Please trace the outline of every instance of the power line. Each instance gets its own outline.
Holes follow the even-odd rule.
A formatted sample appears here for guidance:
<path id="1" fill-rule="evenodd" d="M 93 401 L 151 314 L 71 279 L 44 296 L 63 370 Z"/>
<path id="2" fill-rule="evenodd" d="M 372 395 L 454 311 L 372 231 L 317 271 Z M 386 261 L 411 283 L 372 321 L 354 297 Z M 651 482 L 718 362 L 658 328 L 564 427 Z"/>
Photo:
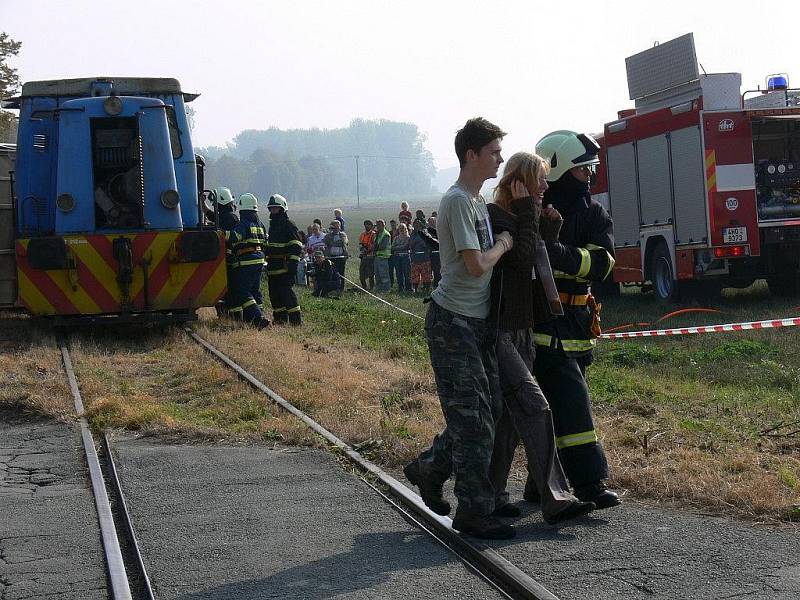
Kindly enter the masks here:
<path id="1" fill-rule="evenodd" d="M 421 161 L 450 160 L 450 158 L 432 157 L 413 157 L 393 156 L 371 155 L 360 154 L 358 155 L 331 155 L 312 157 L 303 157 L 298 159 L 270 160 L 257 163 L 260 164 L 288 164 L 305 162 L 335 160 L 354 160 L 358 158 L 366 158 L 392 160 L 412 160 Z M 231 158 L 243 162 L 249 162 L 251 159 L 243 159 L 226 153 L 217 158 L 211 160 L 219 160 L 225 157 Z"/>

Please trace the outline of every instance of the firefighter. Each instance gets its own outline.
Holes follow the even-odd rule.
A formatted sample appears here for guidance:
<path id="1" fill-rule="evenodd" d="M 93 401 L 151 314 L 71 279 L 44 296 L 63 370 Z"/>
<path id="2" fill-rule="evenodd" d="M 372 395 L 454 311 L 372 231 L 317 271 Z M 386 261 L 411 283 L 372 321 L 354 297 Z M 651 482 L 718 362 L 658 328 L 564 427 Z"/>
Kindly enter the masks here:
<path id="1" fill-rule="evenodd" d="M 219 228 L 225 231 L 231 231 L 239 222 L 239 218 L 235 210 L 236 209 L 234 199 L 229 188 L 223 187 L 217 187 L 212 192 L 212 200 L 216 202 L 217 206 L 217 210 L 219 217 Z"/>
<path id="2" fill-rule="evenodd" d="M 261 329 L 269 325 L 269 321 L 263 316 L 262 297 L 260 289 L 262 271 L 264 263 L 264 250 L 267 240 L 267 229 L 258 217 L 258 199 L 252 194 L 246 193 L 239 196 L 238 203 L 240 219 L 238 224 L 226 233 L 227 247 L 232 252 L 231 275 L 229 279 L 229 292 L 231 300 L 228 312 L 231 316 L 238 318 Z"/>
<path id="3" fill-rule="evenodd" d="M 535 325 L 534 332 L 536 351 L 534 373 L 552 408 L 557 446 L 564 470 L 579 500 L 594 502 L 598 509 L 620 505 L 619 496 L 607 488 L 608 466 L 605 454 L 594 427 L 589 392 L 585 378 L 585 370 L 592 360 L 592 353 L 599 330 L 599 304 L 595 303 L 590 290 L 590 281 L 602 281 L 610 276 L 614 263 L 613 221 L 603 207 L 591 198 L 589 187 L 594 166 L 598 164 L 599 145 L 591 136 L 563 130 L 553 132 L 542 138 L 536 146 L 536 152 L 549 163 L 548 188 L 544 195 L 543 206 L 552 205 L 564 220 L 557 239 L 547 242 L 547 250 L 565 315 Z M 536 501 L 536 489 L 530 476 L 524 498 Z"/>
<path id="4" fill-rule="evenodd" d="M 240 221 L 235 209 L 235 201 L 229 188 L 223 187 L 218 187 L 211 191 L 210 200 L 215 203 L 217 207 L 216 211 L 217 215 L 218 227 L 225 235 L 227 240 L 230 232 Z M 226 276 L 229 283 L 227 293 L 224 299 L 218 303 L 216 307 L 218 316 L 223 316 L 231 305 L 231 289 L 230 284 L 233 275 L 232 271 L 233 257 L 232 249 L 226 243 Z"/>
<path id="5" fill-rule="evenodd" d="M 286 199 L 277 193 L 270 197 L 267 205 L 270 213 L 269 240 L 267 244 L 267 272 L 270 300 L 273 311 L 273 322 L 278 323 L 288 323 L 292 325 L 300 325 L 302 321 L 299 303 L 292 287 L 296 280 L 298 262 L 303 252 L 303 245 L 296 226 L 287 216 L 288 207 Z"/>

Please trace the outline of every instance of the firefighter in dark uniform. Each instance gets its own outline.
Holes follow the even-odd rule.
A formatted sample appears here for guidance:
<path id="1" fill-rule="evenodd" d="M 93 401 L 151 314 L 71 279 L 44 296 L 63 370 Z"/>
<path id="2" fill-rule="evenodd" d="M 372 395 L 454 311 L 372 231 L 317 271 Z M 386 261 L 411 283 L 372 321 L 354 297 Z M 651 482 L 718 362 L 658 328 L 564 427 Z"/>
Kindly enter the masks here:
<path id="1" fill-rule="evenodd" d="M 267 205 L 270 213 L 269 240 L 267 244 L 267 272 L 270 300 L 273 311 L 273 322 L 278 323 L 288 323 L 292 325 L 300 325 L 302 321 L 299 303 L 292 287 L 296 280 L 297 267 L 303 251 L 303 245 L 296 226 L 287 216 L 288 207 L 286 199 L 278 193 L 271 196 Z"/>
<path id="2" fill-rule="evenodd" d="M 215 203 L 217 207 L 216 211 L 218 224 L 218 228 L 225 233 L 226 239 L 230 232 L 239 222 L 239 218 L 235 210 L 235 201 L 229 188 L 223 187 L 218 187 L 211 191 L 210 200 Z M 233 255 L 232 250 L 226 243 L 226 276 L 229 283 L 228 290 L 224 300 L 217 305 L 217 311 L 218 315 L 224 314 L 231 305 L 230 288 L 230 283 L 232 279 L 232 273 Z"/>
<path id="3" fill-rule="evenodd" d="M 231 252 L 231 276 L 229 280 L 230 305 L 228 309 L 229 314 L 261 329 L 269 325 L 268 319 L 264 318 L 262 310 L 262 295 L 260 289 L 262 271 L 264 264 L 264 250 L 267 240 L 267 229 L 258 217 L 258 203 L 254 194 L 246 193 L 239 196 L 238 203 L 240 219 L 238 224 L 226 234 L 226 246 Z"/>
<path id="4" fill-rule="evenodd" d="M 217 187 L 212 192 L 212 199 L 216 204 L 219 217 L 219 228 L 225 231 L 229 231 L 235 227 L 239 222 L 239 218 L 235 210 L 236 209 L 234 199 L 229 188 L 223 187 Z"/>
<path id="5" fill-rule="evenodd" d="M 563 221 L 557 240 L 547 242 L 547 250 L 565 314 L 553 320 L 536 324 L 534 331 L 536 350 L 534 373 L 552 409 L 558 451 L 565 472 L 579 500 L 594 502 L 598 508 L 607 508 L 621 504 L 618 495 L 607 488 L 608 466 L 604 450 L 598 439 L 592 417 L 590 397 L 584 371 L 591 362 L 595 339 L 600 334 L 599 319 L 600 305 L 594 302 L 590 288 L 590 281 L 602 281 L 610 276 L 614 263 L 613 221 L 603 207 L 591 198 L 589 189 L 591 176 L 598 159 L 599 145 L 591 136 L 563 130 L 548 134 L 537 143 L 536 151 L 551 167 L 547 178 L 549 187 L 544 195 L 543 206 L 551 205 L 561 214 Z M 535 485 L 529 479 L 524 498 L 536 500 Z"/>

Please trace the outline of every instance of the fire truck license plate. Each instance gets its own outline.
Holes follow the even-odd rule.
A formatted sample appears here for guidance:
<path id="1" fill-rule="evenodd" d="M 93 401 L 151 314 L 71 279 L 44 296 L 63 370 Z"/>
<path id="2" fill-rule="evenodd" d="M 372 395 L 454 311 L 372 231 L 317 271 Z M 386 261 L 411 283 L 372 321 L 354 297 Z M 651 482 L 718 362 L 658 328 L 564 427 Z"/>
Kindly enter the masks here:
<path id="1" fill-rule="evenodd" d="M 739 243 L 747 241 L 747 231 L 746 227 L 734 227 L 730 228 L 723 228 L 723 243 Z"/>

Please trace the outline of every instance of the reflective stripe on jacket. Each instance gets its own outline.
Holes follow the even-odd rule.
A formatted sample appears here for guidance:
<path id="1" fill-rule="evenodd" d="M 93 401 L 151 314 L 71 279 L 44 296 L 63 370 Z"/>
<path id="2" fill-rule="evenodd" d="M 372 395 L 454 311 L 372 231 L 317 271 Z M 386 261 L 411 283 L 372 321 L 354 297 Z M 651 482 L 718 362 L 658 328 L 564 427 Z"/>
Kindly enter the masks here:
<path id="1" fill-rule="evenodd" d="M 270 219 L 269 239 L 266 245 L 266 270 L 268 277 L 288 273 L 291 264 L 292 271 L 296 272 L 296 266 L 303 252 L 303 244 L 300 239 L 296 225 L 289 219 L 284 211 L 276 215 L 272 215 Z"/>
<path id="2" fill-rule="evenodd" d="M 257 213 L 253 211 L 242 211 L 239 222 L 233 229 L 225 232 L 226 244 L 226 249 L 231 251 L 231 267 L 237 267 L 258 264 L 264 264 L 264 254 L 262 250 L 267 242 L 266 228 L 260 220 Z"/>
<path id="3" fill-rule="evenodd" d="M 546 193 L 545 202 L 551 202 L 561 212 L 564 219 L 557 240 L 546 243 L 555 281 L 559 292 L 571 296 L 583 296 L 589 294 L 591 281 L 603 281 L 610 275 L 614 265 L 614 247 L 613 222 L 603 207 L 588 196 L 575 198 L 571 200 L 559 198 L 548 199 Z M 595 345 L 595 337 L 592 331 L 592 311 L 588 305 L 564 303 L 564 315 L 546 323 L 536 324 L 534 341 L 538 347 L 577 357 L 591 353 Z"/>

